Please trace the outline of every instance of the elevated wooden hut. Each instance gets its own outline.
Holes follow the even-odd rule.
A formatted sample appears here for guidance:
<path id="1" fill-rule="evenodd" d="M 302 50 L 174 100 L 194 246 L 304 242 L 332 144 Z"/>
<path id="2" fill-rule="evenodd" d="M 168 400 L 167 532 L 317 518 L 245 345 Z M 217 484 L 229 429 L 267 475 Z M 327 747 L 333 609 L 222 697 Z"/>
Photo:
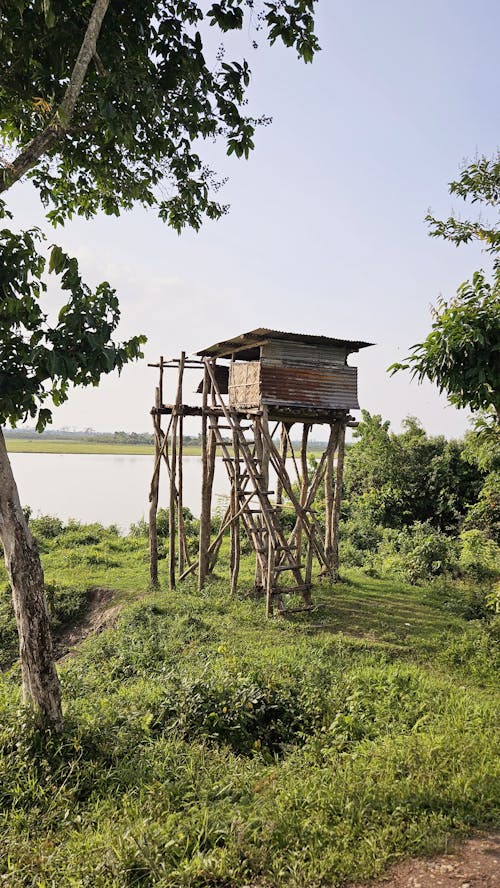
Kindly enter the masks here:
<path id="1" fill-rule="evenodd" d="M 200 588 L 215 564 L 224 531 L 229 530 L 231 538 L 230 570 L 232 591 L 236 591 L 239 570 L 241 532 L 247 534 L 256 556 L 255 589 L 266 593 L 267 612 L 289 610 L 293 596 L 300 593 L 304 606 L 309 606 L 314 563 L 322 576 L 335 580 L 338 573 L 338 530 L 346 426 L 355 424 L 349 410 L 358 409 L 357 368 L 347 364 L 348 356 L 372 343 L 259 328 L 200 350 L 193 358 L 159 362 L 160 382 L 152 412 L 155 430 L 156 456 L 150 497 L 151 579 L 157 583 L 156 517 L 160 464 L 166 462 L 170 481 L 170 586 L 175 586 L 177 564 L 181 579 L 197 567 Z M 183 531 L 182 492 L 182 424 L 185 415 L 201 416 L 202 472 L 199 557 L 196 564 L 185 564 L 189 558 Z M 212 489 L 216 454 L 224 460 L 231 484 L 230 499 L 220 532 L 211 540 L 210 531 Z M 182 395 L 183 374 L 186 366 L 203 368 L 203 379 L 198 390 L 202 396 L 201 406 L 184 405 Z M 316 469 L 311 469 L 307 456 L 308 435 L 313 425 L 329 425 L 329 440 Z M 175 404 L 163 404 L 163 370 L 170 366 L 178 367 L 178 383 Z M 314 511 L 315 496 L 324 482 L 326 503 L 325 528 L 321 527 Z M 285 505 L 296 513 L 292 531 L 286 534 L 280 513 Z M 296 454 L 289 431 L 295 423 L 301 425 L 300 452 Z M 162 431 L 161 416 L 171 415 L 166 433 Z M 270 490 L 270 468 L 275 473 L 276 490 Z M 288 465 L 293 465 L 296 479 L 290 477 Z M 179 544 L 176 557 L 176 532 Z"/>

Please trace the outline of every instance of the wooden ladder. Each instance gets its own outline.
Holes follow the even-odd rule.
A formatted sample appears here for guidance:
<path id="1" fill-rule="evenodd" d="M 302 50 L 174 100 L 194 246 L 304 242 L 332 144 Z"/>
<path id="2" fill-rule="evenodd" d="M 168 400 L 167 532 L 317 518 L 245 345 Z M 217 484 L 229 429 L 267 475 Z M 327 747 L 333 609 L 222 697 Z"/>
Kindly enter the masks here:
<path id="1" fill-rule="evenodd" d="M 266 608 L 268 615 L 272 615 L 274 604 L 281 611 L 285 610 L 281 595 L 299 592 L 307 606 L 310 602 L 309 587 L 304 581 L 301 565 L 297 562 L 296 553 L 285 537 L 277 511 L 269 498 L 272 493 L 263 475 L 260 461 L 247 439 L 238 414 L 224 404 L 211 364 L 207 359 L 206 364 L 211 379 L 216 400 L 219 404 L 227 424 L 221 426 L 216 417 L 210 412 L 210 427 L 223 454 L 223 459 L 236 495 L 239 516 L 257 557 L 266 586 Z M 234 456 L 230 455 L 229 446 L 222 434 L 223 429 L 232 431 Z M 290 571 L 296 584 L 288 586 L 279 583 L 283 573 Z"/>

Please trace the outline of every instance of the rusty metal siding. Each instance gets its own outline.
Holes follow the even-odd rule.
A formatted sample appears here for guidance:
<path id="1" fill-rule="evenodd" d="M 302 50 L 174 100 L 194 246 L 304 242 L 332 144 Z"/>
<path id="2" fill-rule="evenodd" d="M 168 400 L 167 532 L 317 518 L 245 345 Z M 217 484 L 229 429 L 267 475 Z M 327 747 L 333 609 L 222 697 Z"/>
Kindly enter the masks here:
<path id="1" fill-rule="evenodd" d="M 263 363 L 261 367 L 260 384 L 262 403 L 275 406 L 300 407 L 311 409 L 359 409 L 357 390 L 357 367 L 339 366 L 334 369 L 302 367 L 285 367 Z"/>
<path id="2" fill-rule="evenodd" d="M 268 364 L 280 364 L 288 366 L 301 366 L 306 365 L 312 367 L 323 366 L 334 366 L 345 365 L 347 356 L 347 346 L 340 344 L 315 344 L 286 340 L 270 340 L 261 347 L 262 362 Z"/>

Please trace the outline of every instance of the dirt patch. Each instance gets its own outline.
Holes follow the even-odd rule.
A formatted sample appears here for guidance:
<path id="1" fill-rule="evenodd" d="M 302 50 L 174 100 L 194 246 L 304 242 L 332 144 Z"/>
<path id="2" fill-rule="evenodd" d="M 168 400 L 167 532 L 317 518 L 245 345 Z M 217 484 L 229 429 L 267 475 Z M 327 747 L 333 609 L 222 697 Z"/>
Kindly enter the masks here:
<path id="1" fill-rule="evenodd" d="M 115 623 L 121 609 L 121 605 L 111 605 L 114 594 L 112 590 L 103 588 L 94 588 L 89 591 L 89 599 L 86 611 L 79 621 L 75 624 L 63 627 L 54 633 L 54 641 L 55 655 L 58 660 L 62 659 L 70 653 L 72 649 L 90 635 L 99 633 Z"/>
<path id="2" fill-rule="evenodd" d="M 396 864 L 380 879 L 362 883 L 351 883 L 345 888 L 421 888 L 482 888 L 500 888 L 500 832 L 496 832 L 474 838 L 460 845 L 455 843 L 446 854 L 427 859 L 412 859 Z"/>

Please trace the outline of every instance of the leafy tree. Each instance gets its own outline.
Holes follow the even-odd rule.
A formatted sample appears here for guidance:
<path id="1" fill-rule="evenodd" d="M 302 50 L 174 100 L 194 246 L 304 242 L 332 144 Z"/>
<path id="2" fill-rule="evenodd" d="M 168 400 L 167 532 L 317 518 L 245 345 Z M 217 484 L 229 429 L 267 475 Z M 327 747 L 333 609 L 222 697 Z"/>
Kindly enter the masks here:
<path id="1" fill-rule="evenodd" d="M 485 536 L 500 545 L 500 436 L 496 428 L 492 428 L 485 423 L 480 432 L 469 432 L 465 441 L 465 456 L 473 464 L 478 466 L 482 471 L 487 473 L 476 503 L 471 506 L 464 523 L 465 529 L 480 529 Z M 476 423 L 476 430 L 478 425 L 479 419 Z"/>
<path id="2" fill-rule="evenodd" d="M 97 385 L 101 375 L 122 367 L 124 363 L 141 355 L 140 348 L 145 337 L 137 336 L 122 344 L 113 343 L 112 336 L 120 318 L 117 296 L 107 283 L 100 284 L 93 293 L 81 280 L 76 262 L 56 247 L 51 251 L 50 269 L 60 278 L 61 288 L 68 296 L 54 324 L 50 323 L 40 301 L 46 286 L 42 277 L 46 261 L 36 248 L 42 236 L 36 229 L 17 235 L 4 228 L 0 233 L 0 423 L 14 422 L 37 416 L 37 427 L 40 432 L 51 419 L 51 409 L 45 403 L 61 404 L 67 398 L 69 385 Z M 7 454 L 3 433 L 0 428 L 0 531 L 6 565 L 9 574 L 19 635 L 24 698 L 33 702 L 44 718 L 57 727 L 61 725 L 60 689 L 53 661 L 48 612 L 44 595 L 43 574 L 37 549 L 22 510 Z"/>
<path id="3" fill-rule="evenodd" d="M 445 391 L 451 403 L 459 407 L 468 407 L 474 410 L 490 411 L 500 423 L 500 226 L 498 222 L 487 225 L 482 219 L 463 221 L 453 216 L 442 222 L 428 215 L 432 236 L 441 237 L 457 245 L 478 239 L 493 257 L 493 280 L 489 283 L 482 271 L 474 272 L 471 281 L 464 282 L 451 300 L 439 300 L 438 306 L 433 312 L 432 330 L 423 343 L 416 344 L 405 363 L 395 363 L 389 369 L 391 373 L 408 369 L 421 382 L 425 377 L 436 383 L 441 391 Z M 500 205 L 500 152 L 492 159 L 481 157 L 463 170 L 459 180 L 450 184 L 450 193 L 494 209 Z"/>
<path id="4" fill-rule="evenodd" d="M 381 416 L 373 416 L 363 410 L 362 420 L 356 432 L 357 441 L 347 450 L 344 476 L 346 492 L 346 510 L 356 537 L 364 536 L 368 540 L 377 536 L 374 526 L 378 525 L 399 529 L 417 522 L 428 522 L 440 530 L 447 531 L 455 529 L 464 517 L 469 506 L 476 502 L 483 476 L 478 466 L 465 458 L 463 442 L 445 440 L 444 436 L 430 437 L 415 418 L 407 418 L 401 435 L 391 434 L 389 423 L 382 421 Z"/>
<path id="5" fill-rule="evenodd" d="M 205 24 L 222 34 L 252 25 L 272 44 L 279 39 L 309 62 L 318 48 L 314 30 L 314 0 L 277 0 L 260 4 L 255 0 L 224 0 L 206 4 L 192 0 L 22 0 L 4 0 L 0 5 L 0 142 L 2 146 L 0 195 L 26 175 L 34 185 L 54 226 L 77 214 L 89 219 L 99 211 L 116 215 L 136 204 L 156 208 L 160 218 L 180 232 L 186 224 L 198 229 L 204 217 L 216 220 L 228 209 L 215 200 L 219 183 L 198 152 L 204 140 L 224 140 L 228 154 L 248 158 L 256 125 L 268 122 L 244 114 L 250 71 L 247 61 L 227 61 L 222 48 L 214 61 L 206 59 L 201 30 Z M 115 293 L 104 283 L 92 293 L 80 280 L 76 262 L 54 247 L 49 268 L 59 275 L 69 297 L 54 325 L 48 323 L 39 303 L 45 258 L 36 250 L 37 233 L 4 230 L 1 236 L 0 321 L 5 337 L 0 363 L 0 422 L 36 417 L 39 430 L 51 419 L 50 400 L 56 405 L 66 398 L 69 385 L 97 384 L 100 375 L 139 355 L 140 337 L 118 346 L 110 340 L 119 316 Z M 2 435 L 0 442 L 0 526 L 19 632 L 24 695 L 42 719 L 58 728 L 62 724 L 59 685 L 53 664 L 41 566 L 33 540 L 26 525 Z M 11 215 L 0 201 L 0 218 Z"/>
<path id="6" fill-rule="evenodd" d="M 200 27 L 207 24 L 223 34 L 256 24 L 257 33 L 265 29 L 271 44 L 279 39 L 296 49 L 300 57 L 309 62 L 318 48 L 314 30 L 314 0 L 277 0 L 261 4 L 252 0 L 224 0 L 209 4 L 187 0 L 76 0 L 4 0 L 0 9 L 0 55 L 3 70 L 0 81 L 1 135 L 12 151 L 0 182 L 0 193 L 27 172 L 47 205 L 51 204 L 49 219 L 59 223 L 76 213 L 88 218 L 100 210 L 114 215 L 136 203 L 156 208 L 161 218 L 180 231 L 185 224 L 198 228 L 204 215 L 217 219 L 226 209 L 214 198 L 218 183 L 198 152 L 200 140 L 223 139 L 230 155 L 249 157 L 258 120 L 245 114 L 245 93 L 251 78 L 247 61 L 227 61 L 221 49 L 214 63 L 206 59 Z"/>

